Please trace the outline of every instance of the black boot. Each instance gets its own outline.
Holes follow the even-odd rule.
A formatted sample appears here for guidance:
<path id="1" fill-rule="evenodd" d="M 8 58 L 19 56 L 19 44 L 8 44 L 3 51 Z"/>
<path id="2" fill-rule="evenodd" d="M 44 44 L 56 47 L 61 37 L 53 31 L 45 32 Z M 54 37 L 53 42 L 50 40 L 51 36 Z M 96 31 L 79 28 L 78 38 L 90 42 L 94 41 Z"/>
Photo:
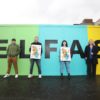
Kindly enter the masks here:
<path id="1" fill-rule="evenodd" d="M 64 77 L 63 78 L 63 74 L 62 72 L 60 78 L 63 79 Z"/>
<path id="2" fill-rule="evenodd" d="M 71 78 L 70 73 L 68 73 L 68 78 L 70 81 Z"/>

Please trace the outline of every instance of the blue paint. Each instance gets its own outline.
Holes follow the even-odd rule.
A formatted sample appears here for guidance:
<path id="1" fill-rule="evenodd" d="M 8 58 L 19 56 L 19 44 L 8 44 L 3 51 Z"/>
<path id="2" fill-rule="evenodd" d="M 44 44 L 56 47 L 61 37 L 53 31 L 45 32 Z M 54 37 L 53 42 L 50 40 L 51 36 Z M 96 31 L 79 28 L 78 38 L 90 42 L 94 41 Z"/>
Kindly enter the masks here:
<path id="1" fill-rule="evenodd" d="M 87 45 L 88 40 L 87 33 L 88 35 L 87 30 L 87 26 L 74 26 L 60 25 L 62 26 L 58 25 L 41 25 L 40 28 L 39 37 L 41 44 L 42 42 L 43 48 L 43 52 L 41 64 L 43 65 L 41 65 L 42 67 L 42 71 L 43 75 L 47 75 L 56 76 L 60 75 L 60 61 L 59 54 L 62 41 L 65 40 L 69 43 L 68 44 L 69 48 L 72 44 L 73 40 L 79 40 L 80 43 L 83 50 L 84 50 L 86 45 Z M 76 54 L 74 56 L 73 54 L 72 62 L 71 60 L 70 67 L 71 75 L 85 75 L 86 73 L 86 65 L 85 60 L 80 57 L 80 55 Z M 50 47 L 55 47 L 57 48 L 57 52 L 50 52 L 50 59 L 45 59 L 45 40 L 58 40 L 58 42 L 59 43 L 50 45 Z M 65 68 L 64 73 L 66 76 L 66 70 Z M 75 51 L 77 48 L 76 46 Z"/>

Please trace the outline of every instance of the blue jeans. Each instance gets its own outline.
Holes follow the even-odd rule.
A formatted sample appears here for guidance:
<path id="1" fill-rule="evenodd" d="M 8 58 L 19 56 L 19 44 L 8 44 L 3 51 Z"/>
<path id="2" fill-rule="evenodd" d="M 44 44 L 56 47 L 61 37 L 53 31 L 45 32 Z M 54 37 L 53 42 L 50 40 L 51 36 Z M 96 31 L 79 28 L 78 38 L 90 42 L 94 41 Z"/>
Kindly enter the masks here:
<path id="1" fill-rule="evenodd" d="M 38 69 L 38 73 L 41 74 L 41 60 L 39 59 L 30 59 L 30 74 L 34 73 L 33 72 L 34 61 L 35 62 L 36 62 Z"/>
<path id="2" fill-rule="evenodd" d="M 60 72 L 63 73 L 64 67 L 65 66 L 68 74 L 70 74 L 70 70 L 69 66 L 70 62 L 66 61 L 61 61 L 60 64 Z"/>

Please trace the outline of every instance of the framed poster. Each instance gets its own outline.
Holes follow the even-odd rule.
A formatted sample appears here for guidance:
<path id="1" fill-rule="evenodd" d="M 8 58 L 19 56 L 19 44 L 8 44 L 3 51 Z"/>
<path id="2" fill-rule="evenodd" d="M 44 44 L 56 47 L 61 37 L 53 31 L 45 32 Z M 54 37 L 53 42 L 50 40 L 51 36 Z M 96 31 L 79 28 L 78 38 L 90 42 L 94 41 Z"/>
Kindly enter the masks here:
<path id="1" fill-rule="evenodd" d="M 71 57 L 70 48 L 68 47 L 61 47 L 60 52 L 60 60 L 63 61 L 71 61 Z"/>
<path id="2" fill-rule="evenodd" d="M 33 59 L 41 59 L 41 45 L 31 45 L 31 49 L 30 58 Z"/>

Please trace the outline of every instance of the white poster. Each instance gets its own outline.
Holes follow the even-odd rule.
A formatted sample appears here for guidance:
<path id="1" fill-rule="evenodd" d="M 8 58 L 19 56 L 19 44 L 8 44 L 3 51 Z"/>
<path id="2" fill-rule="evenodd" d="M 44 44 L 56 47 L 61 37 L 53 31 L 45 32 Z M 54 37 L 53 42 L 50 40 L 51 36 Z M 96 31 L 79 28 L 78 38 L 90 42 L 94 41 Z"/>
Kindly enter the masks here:
<path id="1" fill-rule="evenodd" d="M 36 59 L 41 59 L 41 45 L 31 45 L 31 51 L 30 58 L 33 59 L 31 58 Z"/>
<path id="2" fill-rule="evenodd" d="M 71 57 L 70 48 L 68 47 L 61 47 L 60 52 L 60 60 L 63 61 L 71 61 Z"/>

